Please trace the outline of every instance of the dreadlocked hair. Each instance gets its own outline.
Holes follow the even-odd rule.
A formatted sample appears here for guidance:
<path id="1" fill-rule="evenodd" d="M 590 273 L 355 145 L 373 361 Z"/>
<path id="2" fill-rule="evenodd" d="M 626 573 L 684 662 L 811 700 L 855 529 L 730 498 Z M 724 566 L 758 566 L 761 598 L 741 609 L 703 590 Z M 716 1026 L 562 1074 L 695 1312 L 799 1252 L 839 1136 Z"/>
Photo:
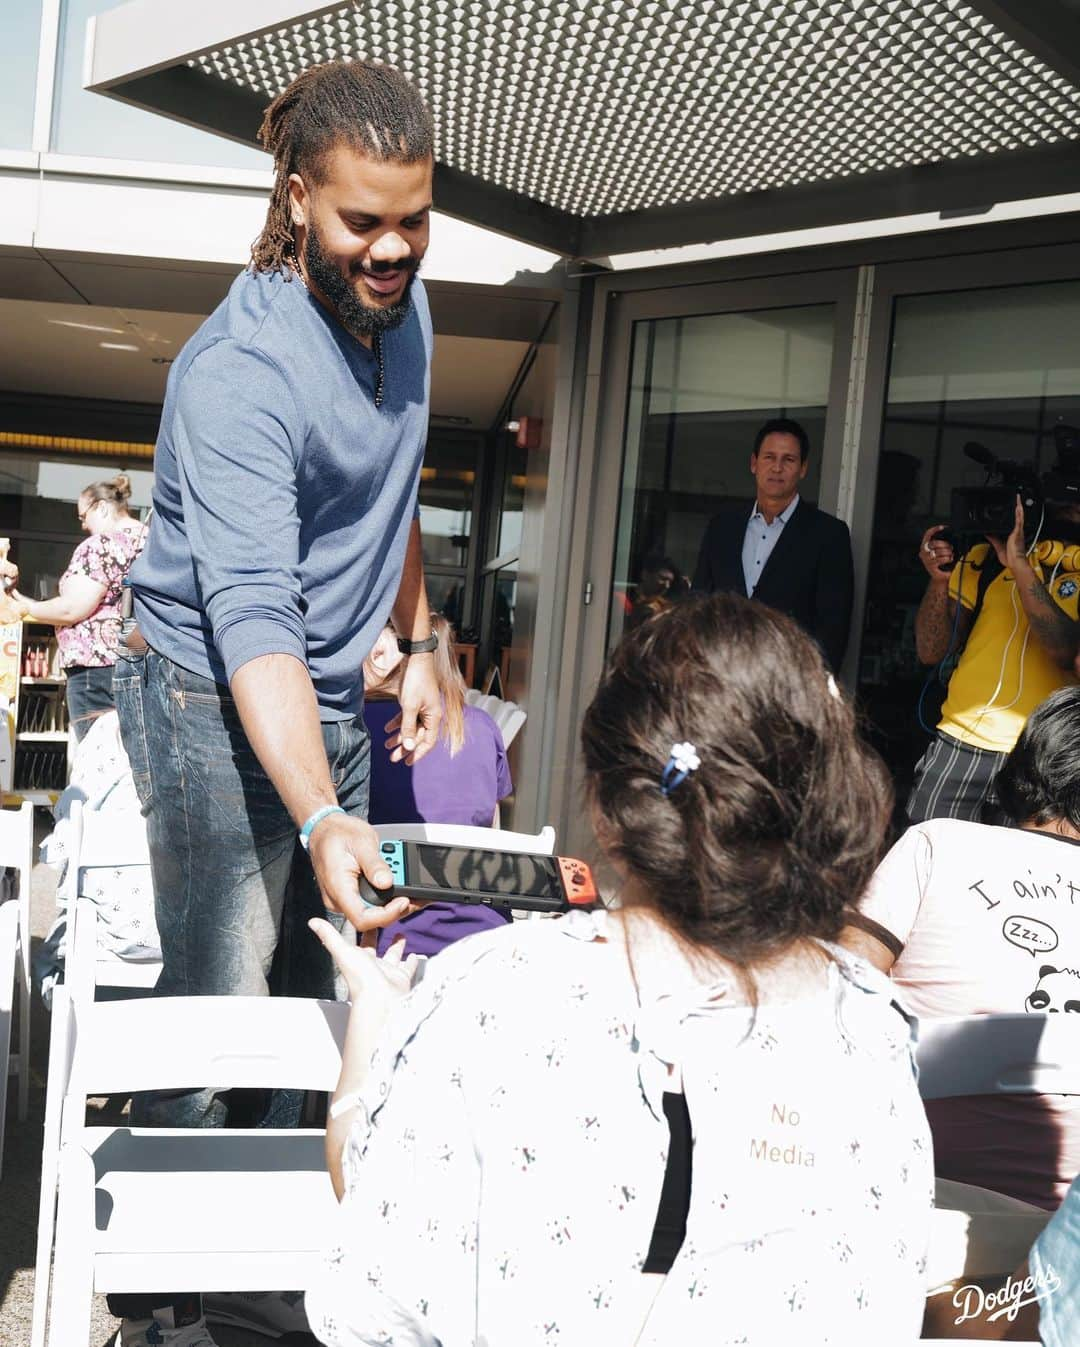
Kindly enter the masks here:
<path id="1" fill-rule="evenodd" d="M 309 184 L 322 182 L 326 155 L 343 142 L 359 153 L 382 162 L 414 163 L 434 155 L 434 130 L 431 115 L 416 87 L 395 67 L 371 61 L 338 60 L 307 68 L 268 106 L 258 133 L 261 146 L 274 156 L 275 178 L 264 228 L 252 247 L 251 264 L 256 271 L 280 271 L 290 274 L 294 240 L 289 198 L 289 176 L 298 172 Z"/>

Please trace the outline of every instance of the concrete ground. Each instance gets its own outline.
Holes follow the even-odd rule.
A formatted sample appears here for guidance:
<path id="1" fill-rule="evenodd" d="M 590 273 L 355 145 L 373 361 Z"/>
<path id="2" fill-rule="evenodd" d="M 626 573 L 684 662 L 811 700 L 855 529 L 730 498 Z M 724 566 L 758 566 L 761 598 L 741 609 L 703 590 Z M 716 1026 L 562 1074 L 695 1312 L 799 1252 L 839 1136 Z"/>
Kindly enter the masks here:
<path id="1" fill-rule="evenodd" d="M 0 1347 L 27 1347 L 30 1341 L 45 1087 L 48 1055 L 49 1015 L 35 993 L 31 1018 L 31 1077 L 29 1118 L 21 1125 L 16 1118 L 16 1091 L 13 1080 L 9 1086 L 2 1180 L 0 1184 Z M 32 934 L 35 950 L 53 921 L 55 907 L 55 875 L 40 862 L 35 866 L 32 888 Z M 119 1324 L 109 1313 L 103 1297 L 95 1296 L 89 1347 L 110 1347 Z M 273 1340 L 252 1332 L 214 1327 L 211 1332 L 220 1347 L 265 1347 Z M 38 840 L 52 826 L 47 815 L 38 810 Z M 289 1344 L 316 1344 L 314 1337 L 292 1335 Z M 84 1344 L 66 1344 L 62 1347 L 88 1347 Z"/>

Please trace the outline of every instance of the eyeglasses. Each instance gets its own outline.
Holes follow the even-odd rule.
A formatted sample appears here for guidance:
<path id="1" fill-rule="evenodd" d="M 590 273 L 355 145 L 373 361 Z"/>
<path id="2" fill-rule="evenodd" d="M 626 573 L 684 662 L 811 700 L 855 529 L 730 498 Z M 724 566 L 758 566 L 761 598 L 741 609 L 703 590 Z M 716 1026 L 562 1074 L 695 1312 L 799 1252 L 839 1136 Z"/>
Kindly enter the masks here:
<path id="1" fill-rule="evenodd" d="M 80 525 L 84 525 L 89 514 L 96 506 L 99 502 L 93 502 L 83 511 L 79 511 L 77 512 Z"/>

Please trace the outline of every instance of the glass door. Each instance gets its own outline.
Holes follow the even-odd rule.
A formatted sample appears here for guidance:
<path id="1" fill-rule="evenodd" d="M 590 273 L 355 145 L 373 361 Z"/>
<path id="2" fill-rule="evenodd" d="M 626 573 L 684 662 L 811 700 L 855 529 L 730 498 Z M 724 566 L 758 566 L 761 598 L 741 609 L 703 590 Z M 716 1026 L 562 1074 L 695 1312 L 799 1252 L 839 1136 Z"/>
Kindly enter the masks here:
<path id="1" fill-rule="evenodd" d="M 1080 435 L 1080 364 L 1076 336 L 1080 326 L 1080 280 L 1053 281 L 897 295 L 894 302 L 859 666 L 858 692 L 877 747 L 892 769 L 901 801 L 910 787 L 913 769 L 939 716 L 948 667 L 938 675 L 919 664 L 915 644 L 915 616 L 928 582 L 917 551 L 925 529 L 949 521 L 952 489 L 983 484 L 987 473 L 967 452 L 973 443 L 994 457 L 1031 464 L 1039 474 L 1058 465 L 1057 434 Z"/>
<path id="2" fill-rule="evenodd" d="M 778 417 L 797 419 L 810 436 L 811 452 L 799 495 L 812 502 L 818 501 L 833 355 L 834 302 L 739 312 L 640 320 L 635 325 L 607 640 L 610 649 L 634 615 L 677 600 L 689 591 L 702 538 L 713 515 L 730 502 L 744 502 L 748 515 L 755 496 L 749 461 L 756 432 L 766 420 Z"/>
<path id="3" fill-rule="evenodd" d="M 650 289 L 612 293 L 602 331 L 591 338 L 599 368 L 594 407 L 585 407 L 585 424 L 595 426 L 590 493 L 575 511 L 575 530 L 582 535 L 579 569 L 572 568 L 563 648 L 576 654 L 563 676 L 560 715 L 567 772 L 552 777 L 551 807 L 567 834 L 566 845 L 590 846 L 582 813 L 578 728 L 606 656 L 642 604 L 674 602 L 689 591 L 703 537 L 710 520 L 729 502 L 745 501 L 748 518 L 755 487 L 749 464 L 755 433 L 765 421 L 782 415 L 802 422 L 812 446 L 802 495 L 836 514 L 842 471 L 844 411 L 849 378 L 858 274 L 855 268 L 761 279 Z M 603 282 L 613 290 L 629 281 L 622 275 Z"/>

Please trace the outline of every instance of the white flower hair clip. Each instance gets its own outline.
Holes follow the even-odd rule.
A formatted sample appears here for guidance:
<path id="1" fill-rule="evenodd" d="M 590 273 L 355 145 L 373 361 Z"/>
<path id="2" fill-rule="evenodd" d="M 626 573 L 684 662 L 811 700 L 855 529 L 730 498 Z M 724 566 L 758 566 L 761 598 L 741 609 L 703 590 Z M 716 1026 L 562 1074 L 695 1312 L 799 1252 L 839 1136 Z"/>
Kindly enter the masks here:
<path id="1" fill-rule="evenodd" d="M 673 744 L 668 761 L 663 770 L 660 780 L 660 791 L 666 798 L 685 781 L 689 775 L 700 767 L 700 758 L 694 745 L 688 742 Z"/>

